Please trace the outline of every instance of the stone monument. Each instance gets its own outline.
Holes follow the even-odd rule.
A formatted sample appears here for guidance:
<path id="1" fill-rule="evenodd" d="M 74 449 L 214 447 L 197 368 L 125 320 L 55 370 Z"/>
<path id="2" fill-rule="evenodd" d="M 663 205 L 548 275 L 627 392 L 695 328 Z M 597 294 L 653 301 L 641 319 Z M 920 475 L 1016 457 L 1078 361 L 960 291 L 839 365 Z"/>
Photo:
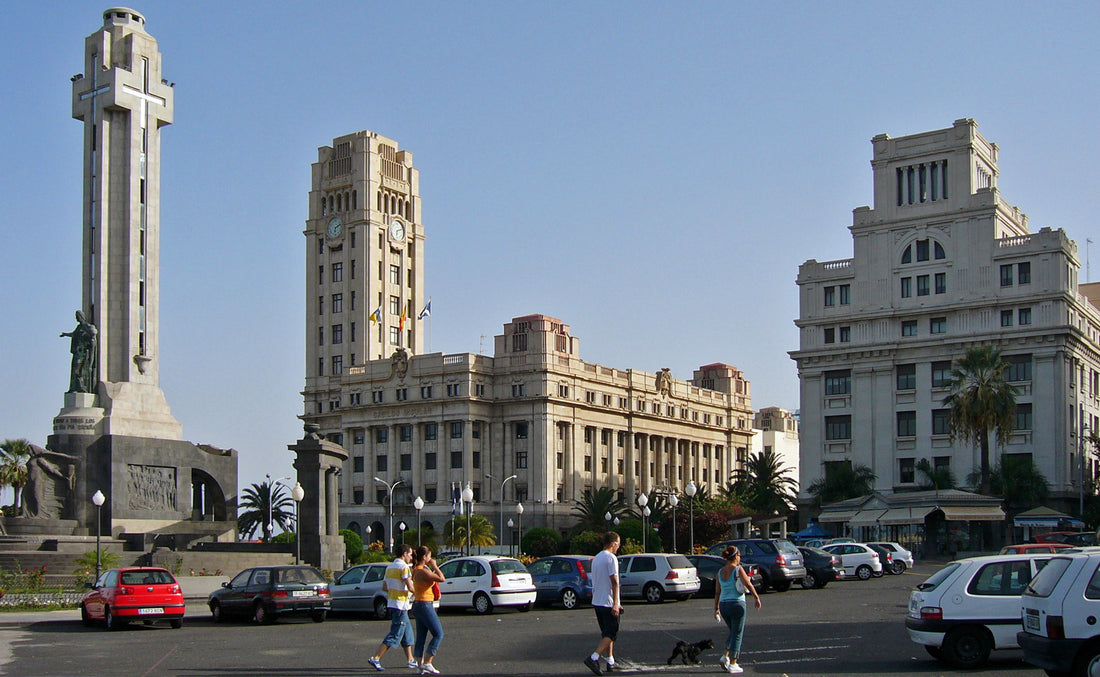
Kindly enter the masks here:
<path id="1" fill-rule="evenodd" d="M 303 561 L 323 569 L 334 571 L 345 567 L 345 544 L 339 532 L 338 484 L 337 479 L 343 464 L 350 456 L 342 446 L 322 438 L 318 433 L 319 427 L 314 424 L 306 424 L 304 437 L 287 448 L 296 454 L 294 466 L 304 491 L 304 498 L 300 505 L 298 533 Z"/>

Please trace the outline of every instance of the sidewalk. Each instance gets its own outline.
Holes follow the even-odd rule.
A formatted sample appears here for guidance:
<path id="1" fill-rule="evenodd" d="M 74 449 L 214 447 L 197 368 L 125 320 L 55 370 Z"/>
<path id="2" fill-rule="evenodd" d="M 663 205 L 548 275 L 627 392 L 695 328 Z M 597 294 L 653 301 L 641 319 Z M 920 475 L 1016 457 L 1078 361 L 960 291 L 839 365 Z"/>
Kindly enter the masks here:
<path id="1" fill-rule="evenodd" d="M 177 578 L 183 590 L 187 607 L 186 616 L 196 616 L 209 614 L 209 610 L 206 604 L 210 592 L 221 587 L 221 583 L 229 578 L 212 576 L 194 577 L 181 576 Z M 64 622 L 68 621 L 79 622 L 81 617 L 79 609 L 65 609 L 63 610 L 0 612 L 0 627 L 18 627 L 41 622 Z"/>

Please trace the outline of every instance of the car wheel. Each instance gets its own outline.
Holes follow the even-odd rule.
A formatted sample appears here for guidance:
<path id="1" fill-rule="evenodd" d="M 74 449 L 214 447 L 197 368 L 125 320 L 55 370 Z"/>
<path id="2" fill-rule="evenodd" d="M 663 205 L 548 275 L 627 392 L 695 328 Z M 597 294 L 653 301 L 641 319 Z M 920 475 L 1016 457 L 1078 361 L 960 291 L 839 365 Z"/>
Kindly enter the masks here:
<path id="1" fill-rule="evenodd" d="M 940 647 L 928 645 L 924 645 L 925 649 L 929 655 L 938 660 L 943 661 L 944 659 L 944 655 L 942 650 Z"/>
<path id="2" fill-rule="evenodd" d="M 811 571 L 807 570 L 807 572 L 801 581 L 801 587 L 804 589 L 813 589 L 818 587 L 818 582 L 815 576 Z"/>
<path id="3" fill-rule="evenodd" d="M 534 601 L 521 605 L 518 610 L 525 613 L 531 611 L 534 605 Z"/>
<path id="4" fill-rule="evenodd" d="M 776 592 L 780 593 L 785 592 L 789 590 L 792 584 L 790 580 L 783 580 L 778 582 L 773 586 Z"/>
<path id="5" fill-rule="evenodd" d="M 109 607 L 105 607 L 104 614 L 105 625 L 106 629 L 112 631 L 120 629 L 126 623 L 117 619 Z"/>
<path id="6" fill-rule="evenodd" d="M 984 628 L 972 627 L 964 627 L 953 630 L 946 635 L 942 648 L 944 659 L 954 667 L 965 669 L 975 668 L 985 663 L 991 651 L 992 643 L 988 633 Z"/>
<path id="7" fill-rule="evenodd" d="M 861 580 L 868 580 L 872 577 L 873 573 L 872 568 L 868 565 L 864 564 L 859 566 L 856 571 L 856 576 Z"/>
<path id="8" fill-rule="evenodd" d="M 222 623 L 225 619 L 220 603 L 216 601 L 212 601 L 209 605 L 213 621 L 216 623 Z"/>
<path id="9" fill-rule="evenodd" d="M 326 610 L 320 610 L 314 611 L 310 613 L 311 619 L 314 623 L 323 623 L 326 619 L 327 614 Z"/>
<path id="10" fill-rule="evenodd" d="M 576 592 L 570 588 L 566 588 L 561 592 L 560 601 L 563 607 L 570 610 L 576 608 L 579 603 L 579 597 Z"/>
<path id="11" fill-rule="evenodd" d="M 91 627 L 94 623 L 93 619 L 89 615 L 85 606 L 82 604 L 80 609 L 81 613 L 81 618 L 82 622 L 85 627 Z"/>
<path id="12" fill-rule="evenodd" d="M 382 598 L 374 599 L 373 606 L 373 611 L 375 619 L 384 620 L 389 616 L 389 611 L 386 599 Z"/>
<path id="13" fill-rule="evenodd" d="M 1100 644 L 1093 643 L 1082 647 L 1079 651 L 1070 674 L 1076 677 L 1088 677 L 1100 672 Z"/>
<path id="14" fill-rule="evenodd" d="M 178 629 L 182 628 L 183 624 L 183 619 L 171 619 L 170 622 L 170 627 L 173 629 Z"/>
<path id="15" fill-rule="evenodd" d="M 274 614 L 269 613 L 263 603 L 259 601 L 256 601 L 253 607 L 253 618 L 256 623 L 265 625 L 274 622 Z"/>
<path id="16" fill-rule="evenodd" d="M 884 568 L 880 568 L 880 570 L 876 571 L 872 571 L 872 577 L 876 578 L 880 578 L 884 576 L 885 569 Z"/>
<path id="17" fill-rule="evenodd" d="M 897 575 L 904 573 L 907 567 L 905 563 L 896 560 L 893 564 L 891 572 L 892 574 Z"/>
<path id="18" fill-rule="evenodd" d="M 662 587 L 655 583 L 650 583 L 645 587 L 643 592 L 646 602 L 651 603 L 659 603 L 663 601 L 664 597 L 664 591 Z"/>
<path id="19" fill-rule="evenodd" d="M 478 592 L 473 599 L 473 606 L 476 612 L 481 615 L 484 615 L 492 612 L 493 608 L 492 600 L 483 592 Z"/>

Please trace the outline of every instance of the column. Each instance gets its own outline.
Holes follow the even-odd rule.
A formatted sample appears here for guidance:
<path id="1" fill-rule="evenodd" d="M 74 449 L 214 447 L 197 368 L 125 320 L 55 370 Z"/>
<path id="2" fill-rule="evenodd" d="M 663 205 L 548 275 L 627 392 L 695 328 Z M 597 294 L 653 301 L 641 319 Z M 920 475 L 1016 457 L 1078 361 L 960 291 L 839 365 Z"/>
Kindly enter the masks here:
<path id="1" fill-rule="evenodd" d="M 636 456 L 635 447 L 636 440 L 632 431 L 628 430 L 623 432 L 626 435 L 624 449 L 624 482 L 625 488 L 624 495 L 628 500 L 636 494 L 636 476 L 634 470 L 634 461 Z"/>

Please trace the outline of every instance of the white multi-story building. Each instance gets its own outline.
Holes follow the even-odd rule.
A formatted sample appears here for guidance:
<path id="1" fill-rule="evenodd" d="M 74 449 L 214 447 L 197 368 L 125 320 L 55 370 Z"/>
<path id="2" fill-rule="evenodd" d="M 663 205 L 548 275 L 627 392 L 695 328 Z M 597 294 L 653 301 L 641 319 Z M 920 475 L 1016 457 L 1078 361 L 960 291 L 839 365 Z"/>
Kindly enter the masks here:
<path id="1" fill-rule="evenodd" d="M 798 269 L 800 348 L 790 354 L 798 365 L 801 393 L 800 504 L 809 505 L 808 487 L 840 463 L 868 466 L 876 474 L 875 491 L 886 494 L 918 488 L 921 479 L 915 465 L 921 458 L 952 471 L 961 485 L 978 467 L 978 452 L 972 445 L 950 440 L 946 406 L 952 362 L 972 346 L 996 344 L 1011 364 L 1008 377 L 1019 389 L 1014 431 L 1007 443 L 990 450 L 994 465 L 1002 455 L 1028 455 L 1049 481 L 1057 507 L 1076 514 L 1080 490 L 1093 480 L 1095 465 L 1080 463 L 1081 429 L 1097 430 L 1100 405 L 1100 313 L 1090 299 L 1096 291 L 1078 283 L 1078 247 L 1061 228 L 1029 232 L 1025 214 L 1003 200 L 997 186 L 999 148 L 982 138 L 973 119 L 960 119 L 949 128 L 902 137 L 875 136 L 873 143 L 874 206 L 853 210 L 853 258 L 829 262 L 807 261 Z"/>
<path id="2" fill-rule="evenodd" d="M 779 407 L 765 407 L 755 414 L 753 426 L 754 434 L 750 453 L 757 453 L 771 451 L 776 454 L 782 468 L 788 470 L 787 477 L 797 480 L 799 476 L 799 426 L 797 414 Z"/>

